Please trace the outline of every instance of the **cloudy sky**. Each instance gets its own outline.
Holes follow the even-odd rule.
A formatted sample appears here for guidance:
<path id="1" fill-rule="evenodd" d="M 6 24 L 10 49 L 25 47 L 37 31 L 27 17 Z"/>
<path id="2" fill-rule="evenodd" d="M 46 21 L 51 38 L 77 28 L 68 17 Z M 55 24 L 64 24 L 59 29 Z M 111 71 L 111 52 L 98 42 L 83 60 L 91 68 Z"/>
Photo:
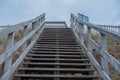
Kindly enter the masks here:
<path id="1" fill-rule="evenodd" d="M 73 13 L 77 15 L 78 11 L 80 13 L 86 14 L 85 15 L 89 16 L 90 20 L 90 22 L 98 24 L 112 24 L 116 25 L 120 24 L 120 0 L 0 0 L 0 25 L 16 24 L 17 23 L 34 18 L 39 15 L 45 12 L 46 14 L 46 20 L 58 20 L 65 21 L 69 22 L 70 17 L 70 13 Z"/>

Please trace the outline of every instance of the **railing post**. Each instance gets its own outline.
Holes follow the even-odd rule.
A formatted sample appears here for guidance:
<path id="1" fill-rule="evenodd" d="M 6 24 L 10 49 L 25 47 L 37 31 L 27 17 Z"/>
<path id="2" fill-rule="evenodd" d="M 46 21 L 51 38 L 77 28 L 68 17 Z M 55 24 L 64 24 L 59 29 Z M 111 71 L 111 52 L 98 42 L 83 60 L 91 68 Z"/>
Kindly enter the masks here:
<path id="1" fill-rule="evenodd" d="M 101 32 L 100 44 L 101 48 L 101 52 L 100 50 L 101 54 L 105 54 L 104 53 L 103 51 L 107 51 L 107 47 L 106 38 L 105 34 L 102 34 Z M 104 58 L 106 57 L 102 57 L 101 62 L 102 67 L 105 72 L 109 75 L 109 68 L 108 61 Z"/>
<path id="2" fill-rule="evenodd" d="M 81 40 L 82 37 L 82 29 L 83 25 L 79 23 L 78 27 L 79 29 L 79 36 Z"/>
<path id="3" fill-rule="evenodd" d="M 9 34 L 8 35 L 8 39 L 7 43 L 6 50 L 10 49 L 14 44 L 14 32 L 13 32 Z M 4 73 L 5 73 L 11 68 L 12 62 L 12 55 L 5 61 L 4 68 Z M 6 56 L 7 56 L 7 55 L 6 54 Z"/>
<path id="4" fill-rule="evenodd" d="M 34 25 L 35 26 L 35 30 L 40 24 L 39 23 L 41 22 L 37 21 L 36 21 Z M 37 31 L 34 36 L 35 36 L 35 40 L 37 37 L 38 31 Z"/>
<path id="5" fill-rule="evenodd" d="M 74 33 L 75 31 L 75 22 L 73 17 L 72 19 L 72 29 Z"/>
<path id="6" fill-rule="evenodd" d="M 32 25 L 32 31 L 36 29 L 37 25 L 37 22 L 33 22 Z M 35 38 L 36 40 L 36 34 L 31 37 L 31 43 Z"/>
<path id="7" fill-rule="evenodd" d="M 77 35 L 79 31 L 78 25 L 79 26 L 78 22 L 76 20 L 75 27 L 75 31 Z"/>
<path id="8" fill-rule="evenodd" d="M 73 31 L 73 17 L 71 15 L 71 21 L 70 19 L 71 23 L 71 28 Z"/>
<path id="9" fill-rule="evenodd" d="M 78 35 L 81 40 L 81 26 L 79 22 L 78 27 L 78 31 L 79 31 Z"/>
<path id="10" fill-rule="evenodd" d="M 79 32 L 79 36 L 82 43 L 84 44 L 84 24 L 79 23 L 78 26 L 79 31 L 78 29 Z"/>
<path id="11" fill-rule="evenodd" d="M 84 24 L 82 24 L 81 27 L 81 41 L 84 45 Z"/>
<path id="12" fill-rule="evenodd" d="M 91 29 L 92 28 L 88 27 L 87 35 L 88 37 L 88 52 L 89 50 L 91 54 L 92 53 L 92 49 L 91 42 Z"/>
<path id="13" fill-rule="evenodd" d="M 28 31 L 28 26 L 26 26 L 28 25 L 24 26 L 23 36 L 25 37 L 27 35 Z M 22 47 L 22 52 L 26 49 L 27 45 L 27 43 L 25 42 Z"/>
<path id="14" fill-rule="evenodd" d="M 118 32 L 120 33 L 120 25 L 118 28 Z"/>
<path id="15" fill-rule="evenodd" d="M 41 20 L 40 18 L 37 22 L 38 24 L 37 25 L 39 26 L 41 22 Z"/>

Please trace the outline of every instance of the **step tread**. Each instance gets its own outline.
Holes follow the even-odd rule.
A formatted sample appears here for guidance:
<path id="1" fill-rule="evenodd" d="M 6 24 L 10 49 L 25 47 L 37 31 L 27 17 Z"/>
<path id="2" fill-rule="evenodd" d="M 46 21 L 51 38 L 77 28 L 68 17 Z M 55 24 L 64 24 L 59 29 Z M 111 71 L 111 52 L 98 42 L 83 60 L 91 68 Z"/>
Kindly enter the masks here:
<path id="1" fill-rule="evenodd" d="M 85 54 L 82 52 L 64 52 L 60 51 L 58 52 L 54 52 L 56 53 L 73 53 L 73 55 L 76 54 Z M 43 51 L 30 51 L 30 53 L 55 53 L 53 52 Z"/>
<path id="2" fill-rule="evenodd" d="M 44 78 L 50 77 L 48 78 L 54 77 L 67 78 L 98 78 L 100 76 L 96 75 L 83 75 L 79 74 L 73 75 L 49 75 L 45 74 L 41 75 L 35 74 L 15 74 L 16 77 L 30 77 L 37 78 L 46 77 Z"/>
<path id="3" fill-rule="evenodd" d="M 52 46 L 35 46 L 32 48 L 37 48 L 35 49 L 42 48 L 43 49 L 44 48 L 57 49 L 77 49 L 81 50 L 81 47 L 62 47 L 58 46 L 60 47 Z"/>
<path id="4" fill-rule="evenodd" d="M 89 61 L 89 59 L 63 59 L 59 58 L 61 59 L 51 58 L 31 58 L 27 57 L 24 59 L 31 60 L 47 60 L 45 61 L 49 60 L 53 60 L 58 61 L 56 60 L 63 61 Z"/>
<path id="5" fill-rule="evenodd" d="M 86 59 L 86 56 L 84 55 L 60 55 L 56 54 L 58 55 L 50 54 L 52 55 L 48 54 L 50 55 L 46 54 L 28 54 L 28 56 L 33 56 L 42 57 L 40 56 L 49 57 L 85 57 Z"/>
<path id="6" fill-rule="evenodd" d="M 69 67 L 69 65 L 73 66 L 77 65 L 80 66 L 84 65 L 87 66 L 87 65 L 91 66 L 93 64 L 89 63 L 47 63 L 49 62 L 45 63 L 35 62 L 29 62 L 31 63 L 25 62 L 22 64 L 26 64 L 30 65 L 28 64 L 33 65 L 68 65 Z"/>
<path id="7" fill-rule="evenodd" d="M 36 71 L 34 70 L 41 71 L 39 70 L 43 71 L 41 70 L 46 71 L 94 71 L 94 69 L 82 69 L 70 68 L 18 68 L 18 70 L 31 70 Z"/>
<path id="8" fill-rule="evenodd" d="M 39 51 L 41 50 L 44 51 L 42 50 L 49 51 L 53 50 L 58 51 L 73 51 L 71 52 L 76 51 L 81 52 L 83 50 L 79 49 L 63 49 L 55 48 L 57 49 L 49 48 L 51 49 L 45 48 L 32 48 L 32 52 L 33 50 L 36 51 L 34 50 Z"/>
<path id="9" fill-rule="evenodd" d="M 35 44 L 35 46 L 45 46 L 48 45 L 46 46 L 53 45 L 53 44 Z M 79 45 L 58 45 L 61 46 L 73 46 L 71 47 L 81 46 Z M 55 45 L 56 44 L 54 44 L 54 45 Z"/>

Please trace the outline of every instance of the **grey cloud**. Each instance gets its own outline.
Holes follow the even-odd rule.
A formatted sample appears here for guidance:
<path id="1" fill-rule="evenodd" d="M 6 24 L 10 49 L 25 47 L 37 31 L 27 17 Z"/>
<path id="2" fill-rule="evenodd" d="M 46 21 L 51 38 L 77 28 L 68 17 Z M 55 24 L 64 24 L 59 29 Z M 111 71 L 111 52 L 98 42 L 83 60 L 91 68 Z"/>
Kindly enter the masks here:
<path id="1" fill-rule="evenodd" d="M 3 8 L 3 9 L 0 8 L 2 12 L 0 14 L 1 14 L 0 17 L 1 18 L 3 19 L 0 19 L 0 25 L 5 24 L 13 24 L 24 21 L 25 20 L 33 18 L 42 13 L 44 12 L 48 13 L 46 15 L 46 19 L 49 20 L 65 20 L 69 23 L 70 13 L 75 13 L 75 14 L 79 12 L 84 13 L 84 14 L 89 16 L 90 17 L 90 21 L 94 23 L 101 24 L 119 24 L 120 20 L 120 16 L 119 18 L 120 12 L 119 7 L 118 0 L 7 0 L 3 3 L 6 4 Z"/>

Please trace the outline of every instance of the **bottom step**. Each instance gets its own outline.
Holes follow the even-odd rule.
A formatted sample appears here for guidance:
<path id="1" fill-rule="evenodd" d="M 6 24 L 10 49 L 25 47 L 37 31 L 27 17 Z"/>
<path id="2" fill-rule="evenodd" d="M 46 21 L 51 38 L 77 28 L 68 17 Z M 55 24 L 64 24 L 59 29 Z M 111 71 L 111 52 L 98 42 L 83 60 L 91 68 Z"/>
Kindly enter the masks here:
<path id="1" fill-rule="evenodd" d="M 82 74 L 71 75 L 67 74 L 69 75 L 44 75 L 30 74 L 15 74 L 16 79 L 17 78 L 30 79 L 35 79 L 48 78 L 54 78 L 67 79 L 77 79 L 81 80 L 79 79 L 84 80 L 89 80 L 98 79 L 100 77 L 97 75 L 80 75 Z"/>

